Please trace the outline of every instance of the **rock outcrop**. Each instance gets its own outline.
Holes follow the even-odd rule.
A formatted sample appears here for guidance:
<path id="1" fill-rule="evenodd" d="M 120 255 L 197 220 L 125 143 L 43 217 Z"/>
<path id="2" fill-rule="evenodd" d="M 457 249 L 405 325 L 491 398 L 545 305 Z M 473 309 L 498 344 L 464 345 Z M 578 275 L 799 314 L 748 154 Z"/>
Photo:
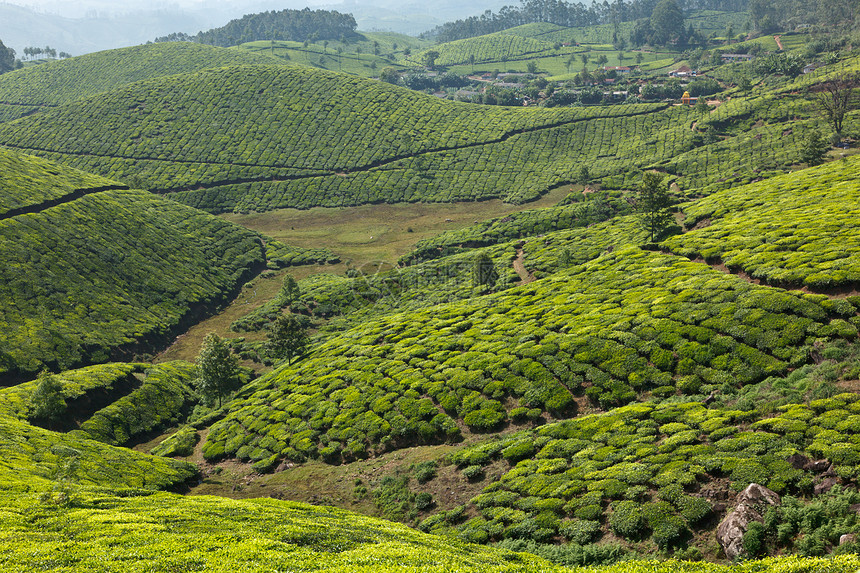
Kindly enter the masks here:
<path id="1" fill-rule="evenodd" d="M 777 493 L 761 485 L 753 483 L 738 495 L 736 508 L 728 514 L 719 525 L 716 532 L 717 539 L 723 549 L 726 557 L 733 560 L 743 552 L 743 537 L 750 523 L 754 521 L 762 521 L 765 509 L 769 506 L 779 505 L 781 501 Z"/>

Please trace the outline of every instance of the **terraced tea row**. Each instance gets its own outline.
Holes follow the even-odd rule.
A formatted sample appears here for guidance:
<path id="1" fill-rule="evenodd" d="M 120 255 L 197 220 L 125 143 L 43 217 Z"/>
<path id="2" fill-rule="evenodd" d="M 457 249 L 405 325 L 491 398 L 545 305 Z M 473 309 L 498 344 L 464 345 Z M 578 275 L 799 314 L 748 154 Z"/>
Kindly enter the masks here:
<path id="1" fill-rule="evenodd" d="M 198 71 L 204 69 L 231 65 L 264 63 L 272 65 L 279 65 L 279 60 L 262 55 L 185 42 L 166 43 L 136 46 L 88 54 L 65 60 L 51 61 L 41 65 L 29 67 L 0 76 L 0 120 L 5 112 L 14 116 L 15 107 L 25 107 L 17 113 L 29 113 L 36 109 L 56 106 L 78 100 L 95 94 L 107 92 L 131 83 L 152 78 Z"/>
<path id="2" fill-rule="evenodd" d="M 220 301 L 266 261 L 259 238 L 247 230 L 141 191 L 107 190 L 37 211 L 0 220 L 0 241 L 5 263 L 0 271 L 0 373 L 16 375 L 35 372 L 47 365 L 64 368 L 83 362 L 103 361 L 121 348 L 145 349 L 164 340 L 181 322 L 207 305 Z M 68 169 L 53 166 L 41 160 L 32 161 L 3 152 L 5 163 L 32 167 L 3 180 L 8 205 L 31 203 L 63 193 L 75 184 L 95 179 L 72 171 L 69 183 L 62 183 Z M 38 182 L 37 191 L 30 191 L 27 180 Z"/>
<path id="3" fill-rule="evenodd" d="M 725 263 L 729 268 L 743 271 L 770 284 L 820 288 L 856 286 L 860 283 L 860 238 L 855 231 L 858 212 L 860 162 L 857 158 L 851 158 L 719 193 L 691 204 L 685 208 L 688 227 L 702 227 L 667 241 L 666 246 L 674 252 L 693 258 L 702 257 L 710 261 Z"/>
<path id="4" fill-rule="evenodd" d="M 699 402 L 629 405 L 610 412 L 552 424 L 457 452 L 451 459 L 470 475 L 480 474 L 495 458 L 509 461 L 510 469 L 468 504 L 481 515 L 458 525 L 463 510 L 430 516 L 421 526 L 421 530 L 441 532 L 455 530 L 468 539 L 481 542 L 511 538 L 523 538 L 546 542 L 560 535 L 581 546 L 608 532 L 633 542 L 649 538 L 661 548 L 685 545 L 691 533 L 699 531 L 729 490 L 740 491 L 751 483 L 763 484 L 779 493 L 797 492 L 808 493 L 822 480 L 824 468 L 814 470 L 810 459 L 832 460 L 835 473 L 846 481 L 855 478 L 860 470 L 860 446 L 856 445 L 860 407 L 857 394 L 849 393 L 826 399 L 780 407 L 776 417 L 758 412 L 708 406 Z"/>
<path id="5" fill-rule="evenodd" d="M 554 50 L 554 44 L 524 36 L 501 32 L 493 34 L 444 43 L 417 54 L 413 59 L 422 62 L 430 51 L 438 52 L 437 64 L 443 66 L 472 63 L 502 62 L 527 58 L 533 58 L 552 54 Z"/>
<path id="6" fill-rule="evenodd" d="M 350 460 L 403 445 L 457 438 L 460 433 L 456 418 L 473 431 L 490 431 L 506 423 L 514 408 L 565 416 L 577 412 L 575 397 L 584 395 L 604 408 L 627 403 L 646 392 L 696 394 L 726 383 L 743 385 L 806 363 L 814 340 L 856 336 L 856 308 L 848 302 L 760 287 L 684 259 L 630 249 L 613 253 L 531 285 L 470 301 L 371 321 L 321 345 L 297 366 L 282 368 L 254 384 L 255 393 L 234 405 L 230 414 L 212 428 L 203 451 L 209 460 L 228 455 L 254 460 L 262 470 L 284 459 Z"/>
<path id="7" fill-rule="evenodd" d="M 44 208 L 47 203 L 56 202 L 76 193 L 82 194 L 88 191 L 105 189 L 118 186 L 116 182 L 32 156 L 4 150 L 0 155 L 0 220 L 25 212 Z"/>

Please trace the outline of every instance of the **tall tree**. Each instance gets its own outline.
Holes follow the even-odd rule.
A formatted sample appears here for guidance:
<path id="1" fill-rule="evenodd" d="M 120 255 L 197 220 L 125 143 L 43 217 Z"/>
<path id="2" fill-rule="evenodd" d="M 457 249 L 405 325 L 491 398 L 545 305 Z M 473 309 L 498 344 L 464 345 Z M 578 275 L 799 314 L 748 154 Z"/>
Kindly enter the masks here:
<path id="1" fill-rule="evenodd" d="M 32 420 L 44 421 L 54 425 L 66 411 L 67 405 L 62 395 L 63 386 L 56 376 L 44 370 L 39 376 L 39 382 L 37 387 L 31 397 L 31 409 L 29 417 Z"/>
<path id="2" fill-rule="evenodd" d="M 669 209 L 672 203 L 667 186 L 663 183 L 664 176 L 655 172 L 643 172 L 642 181 L 636 195 L 635 210 L 642 228 L 648 232 L 650 243 L 673 223 L 674 219 Z"/>
<path id="3" fill-rule="evenodd" d="M 800 154 L 800 159 L 809 166 L 814 166 L 822 163 L 828 149 L 829 145 L 818 129 L 813 129 L 807 135 L 801 147 Z"/>
<path id="4" fill-rule="evenodd" d="M 429 69 L 433 69 L 435 66 L 436 59 L 439 59 L 440 53 L 436 50 L 430 50 L 425 52 L 423 58 L 423 64 Z"/>
<path id="5" fill-rule="evenodd" d="M 675 0 L 661 0 L 654 9 L 651 18 L 650 23 L 658 42 L 664 44 L 679 37 L 684 31 L 684 19 L 682 11 Z"/>
<path id="6" fill-rule="evenodd" d="M 494 286 L 499 277 L 498 273 L 492 260 L 486 253 L 479 253 L 473 261 L 472 276 L 473 287 L 490 287 Z"/>
<path id="7" fill-rule="evenodd" d="M 845 116 L 857 104 L 856 89 L 860 84 L 860 77 L 853 75 L 840 75 L 815 85 L 811 88 L 816 106 L 834 130 L 837 135 L 841 135 Z"/>
<path id="8" fill-rule="evenodd" d="M 15 54 L 15 50 L 5 46 L 0 40 L 0 73 L 4 73 L 15 69 L 16 65 Z"/>
<path id="9" fill-rule="evenodd" d="M 271 356 L 278 359 L 288 359 L 288 365 L 292 363 L 293 358 L 300 356 L 309 343 L 308 324 L 306 317 L 294 314 L 286 314 L 278 317 L 270 327 L 266 349 Z"/>
<path id="10" fill-rule="evenodd" d="M 281 302 L 281 306 L 290 306 L 298 300 L 301 295 L 300 288 L 292 275 L 287 274 L 284 279 L 279 295 Z"/>
<path id="11" fill-rule="evenodd" d="M 196 361 L 198 369 L 198 376 L 195 382 L 199 391 L 207 403 L 212 403 L 217 398 L 219 408 L 222 402 L 222 398 L 240 386 L 238 359 L 231 351 L 227 344 L 217 334 L 209 332 L 204 339 Z"/>

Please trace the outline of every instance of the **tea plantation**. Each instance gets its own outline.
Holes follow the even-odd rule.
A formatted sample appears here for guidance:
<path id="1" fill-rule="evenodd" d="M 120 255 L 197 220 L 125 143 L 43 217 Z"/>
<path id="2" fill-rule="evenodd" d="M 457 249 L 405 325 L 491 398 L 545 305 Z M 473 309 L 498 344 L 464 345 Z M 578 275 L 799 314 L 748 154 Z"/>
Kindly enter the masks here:
<path id="1" fill-rule="evenodd" d="M 171 197 L 206 211 L 262 211 L 280 207 L 340 206 L 382 202 L 448 201 L 501 198 L 509 202 L 527 202 L 559 184 L 574 180 L 584 165 L 606 190 L 630 189 L 633 175 L 643 168 L 657 167 L 668 172 L 685 194 L 704 194 L 778 173 L 799 161 L 800 149 L 811 127 L 809 98 L 796 90 L 841 68 L 827 66 L 806 78 L 763 94 L 739 94 L 705 117 L 690 108 L 661 103 L 557 108 L 503 108 L 444 101 L 385 83 L 302 67 L 260 65 L 221 68 L 148 80 L 55 108 L 0 126 L 0 144 L 15 147 Z"/>
<path id="2" fill-rule="evenodd" d="M 0 182 L 8 215 L 0 220 L 0 239 L 4 260 L 0 275 L 0 374 L 35 373 L 47 364 L 61 369 L 88 362 L 102 362 L 121 349 L 147 349 L 161 344 L 192 313 L 200 313 L 204 306 L 220 302 L 266 261 L 258 236 L 246 230 L 142 191 L 126 190 L 115 184 L 40 160 L 2 151 L 4 175 Z M 24 212 L 14 216 L 19 204 Z"/>
<path id="3" fill-rule="evenodd" d="M 793 78 L 745 64 L 719 65 L 721 50 L 736 49 L 762 57 L 779 43 L 770 33 L 729 46 L 736 30 L 763 26 L 750 12 L 688 11 L 684 25 L 728 41 L 709 40 L 712 54 L 651 45 L 645 69 L 698 60 L 721 90 L 706 108 L 648 95 L 593 104 L 534 96 L 539 105 L 508 107 L 449 101 L 368 78 L 381 65 L 404 69 L 537 64 L 543 76 L 600 54 L 633 60 L 625 45 L 642 20 L 573 29 L 543 22 L 446 43 L 382 33 L 303 43 L 261 39 L 232 50 L 172 41 L 104 52 L 13 70 L 0 76 L 0 563 L 3 572 L 336 571 L 658 573 L 848 573 L 860 570 L 860 267 L 860 159 L 852 150 L 826 147 L 823 166 L 805 168 L 813 135 L 826 127 L 813 90 L 824 80 L 860 70 L 852 40 L 825 42 L 817 29 L 785 37 L 787 50 L 823 65 Z M 521 203 L 570 188 L 559 204 L 480 221 L 438 205 L 358 232 L 373 204 L 488 200 Z M 742 538 L 743 552 L 731 566 L 700 561 L 727 561 L 714 530 L 753 482 L 781 495 L 779 507 L 760 508 Z M 213 330 L 243 362 L 216 409 L 208 402 L 206 372 L 190 360 Z M 668 190 L 666 226 L 652 238 L 643 225 L 642 171 L 659 171 Z M 268 326 L 287 312 L 302 316 L 301 350 L 280 360 Z M 288 208 L 339 207 L 241 218 L 247 229 L 214 215 Z M 400 258 L 398 265 L 355 258 L 359 245 Z M 859 111 L 846 112 L 844 140 L 854 145 Z M 275 240 L 307 231 L 303 249 Z M 357 228 L 330 231 L 332 211 Z M 408 524 L 348 512 L 335 504 Z"/>
<path id="4" fill-rule="evenodd" d="M 457 439 L 462 431 L 455 419 L 475 433 L 498 429 L 514 416 L 568 416 L 577 412 L 576 396 L 584 396 L 605 409 L 625 404 L 649 393 L 695 395 L 726 384 L 736 388 L 806 363 L 814 341 L 856 337 L 856 308 L 849 302 L 758 286 L 680 258 L 626 248 L 532 284 L 474 300 L 370 321 L 326 342 L 295 368 L 285 367 L 254 383 L 254 394 L 235 404 L 231 413 L 211 429 L 203 453 L 212 460 L 228 455 L 257 462 L 262 470 L 285 458 L 297 461 L 316 456 L 333 461 L 355 459 L 403 445 Z"/>
<path id="5" fill-rule="evenodd" d="M 124 85 L 150 78 L 166 76 L 231 65 L 260 63 L 277 64 L 278 60 L 262 55 L 185 42 L 174 42 L 136 46 L 88 54 L 65 60 L 55 61 L 0 76 L 0 118 L 4 121 L 27 115 L 42 109 L 53 107 L 99 93 L 110 91 Z"/>
<path id="6" fill-rule="evenodd" d="M 838 287 L 855 287 L 860 281 L 860 261 L 856 224 L 858 213 L 860 161 L 850 158 L 733 190 L 721 192 L 685 207 L 686 225 L 695 230 L 668 240 L 665 245 L 674 252 L 693 258 L 702 257 L 710 261 L 722 261 L 730 268 L 743 271 L 770 284 L 821 288 Z"/>

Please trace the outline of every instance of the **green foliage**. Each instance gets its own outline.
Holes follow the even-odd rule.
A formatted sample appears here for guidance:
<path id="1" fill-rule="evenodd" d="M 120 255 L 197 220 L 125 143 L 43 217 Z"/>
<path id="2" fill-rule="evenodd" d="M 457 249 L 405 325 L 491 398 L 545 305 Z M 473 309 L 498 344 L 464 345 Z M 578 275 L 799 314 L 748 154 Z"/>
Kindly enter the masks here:
<path id="1" fill-rule="evenodd" d="M 164 440 L 163 440 L 150 451 L 151 454 L 166 457 L 186 457 L 192 454 L 195 446 L 198 442 L 200 437 L 196 430 L 191 426 L 183 426 L 176 432 Z"/>
<path id="2" fill-rule="evenodd" d="M 196 467 L 190 464 L 146 455 L 126 449 L 114 447 L 84 437 L 48 431 L 5 416 L 0 416 L 0 455 L 3 461 L 0 471 L 4 490 L 22 491 L 51 489 L 57 480 L 83 487 L 99 487 L 120 490 L 127 488 L 154 489 L 166 488 L 183 482 L 198 473 Z"/>
<path id="3" fill-rule="evenodd" d="M 498 273 L 491 258 L 483 253 L 479 253 L 473 261 L 472 274 L 472 285 L 479 288 L 484 287 L 493 288 L 499 277 Z"/>
<path id="4" fill-rule="evenodd" d="M 807 136 L 807 138 L 800 150 L 800 159 L 809 166 L 815 166 L 821 164 L 830 146 L 819 130 L 811 130 Z"/>
<path id="5" fill-rule="evenodd" d="M 19 107 L 23 104 L 44 109 L 107 91 L 145 79 L 197 71 L 204 69 L 229 65 L 261 63 L 278 64 L 277 60 L 232 50 L 226 50 L 198 44 L 176 42 L 172 43 L 142 45 L 92 53 L 65 60 L 56 60 L 3 75 L 0 81 L 0 109 L 7 107 Z"/>
<path id="6" fill-rule="evenodd" d="M 753 521 L 748 527 L 746 532 L 743 535 L 743 545 L 744 553 L 750 557 L 755 557 L 760 555 L 764 547 L 764 538 L 765 532 L 764 527 L 761 522 Z"/>
<path id="7" fill-rule="evenodd" d="M 710 224 L 694 231 L 668 239 L 665 244 L 674 252 L 692 257 L 700 256 L 710 260 L 722 260 L 728 267 L 740 269 L 772 284 L 791 286 L 829 287 L 853 283 L 860 279 L 860 269 L 857 265 L 858 244 L 856 235 L 850 232 L 858 213 L 856 207 L 860 191 L 856 180 L 860 171 L 860 161 L 849 159 L 735 189 L 703 199 L 685 209 L 689 227 L 700 221 L 710 220 Z M 828 304 L 840 306 L 840 302 L 834 301 Z M 854 314 L 846 306 L 844 312 Z M 784 333 L 791 338 L 791 331 Z"/>
<path id="8" fill-rule="evenodd" d="M 39 210 L 38 206 L 53 200 L 59 200 L 76 192 L 89 191 L 119 186 L 115 182 L 66 167 L 36 157 L 20 154 L 10 150 L 4 150 L 0 155 L 0 172 L 4 173 L 4 179 L 0 183 L 0 219 L 5 219 L 17 213 Z"/>
<path id="9" fill-rule="evenodd" d="M 701 127 L 716 125 L 725 138 L 697 147 L 689 124 L 698 114 L 689 108 L 646 104 L 544 109 L 533 107 L 506 110 L 444 101 L 379 82 L 313 69 L 284 66 L 236 66 L 151 80 L 24 118 L 14 127 L 0 127 L 0 141 L 91 171 L 167 193 L 184 203 L 211 211 L 257 211 L 283 207 L 340 206 L 376 202 L 472 200 L 497 197 L 514 202 L 526 201 L 561 183 L 574 180 L 587 163 L 592 180 L 617 177 L 659 164 L 678 177 L 680 188 L 716 190 L 761 176 L 763 163 L 777 169 L 796 162 L 801 139 L 783 136 L 787 122 L 810 113 L 803 107 L 774 98 L 734 98 L 715 111 Z M 748 130 L 759 119 L 766 125 Z M 168 100 L 177 104 L 170 109 L 162 104 Z M 318 113 L 304 114 L 307 105 Z"/>
<path id="10" fill-rule="evenodd" d="M 525 211 L 479 223 L 457 230 L 448 231 L 418 242 L 413 252 L 401 258 L 401 263 L 413 264 L 418 261 L 433 259 L 458 251 L 463 248 L 472 248 L 486 246 L 554 231 L 588 226 L 609 219 L 619 207 L 610 203 L 602 196 L 589 196 L 589 199 L 558 207 Z M 601 238 L 606 238 L 602 233 L 594 232 L 587 235 L 580 233 L 583 238 L 595 235 Z M 575 255 L 568 258 L 568 264 L 576 261 L 579 257 Z"/>
<path id="11" fill-rule="evenodd" d="M 233 19 L 224 26 L 200 32 L 195 36 L 188 38 L 200 43 L 226 47 L 245 42 L 262 39 L 269 40 L 279 40 L 334 39 L 354 34 L 356 26 L 355 18 L 350 14 L 342 14 L 336 11 L 303 9 L 305 10 L 286 9 L 278 11 L 268 11 L 245 15 L 241 18 Z"/>
<path id="12" fill-rule="evenodd" d="M 55 424 L 65 412 L 67 406 L 62 394 L 63 387 L 57 377 L 44 370 L 39 376 L 38 384 L 31 397 L 31 411 L 29 416 L 31 420 L 37 421 L 41 420 L 51 424 Z"/>
<path id="13" fill-rule="evenodd" d="M 672 202 L 662 175 L 654 172 L 644 172 L 642 176 L 642 181 L 637 192 L 635 208 L 641 225 L 648 234 L 652 242 L 670 226 L 674 220 L 669 210 Z M 674 0 L 663 0 L 663 2 L 670 2 L 674 4 Z"/>
<path id="14" fill-rule="evenodd" d="M 502 62 L 512 60 L 530 60 L 541 55 L 548 55 L 554 51 L 553 43 L 520 35 L 502 32 L 444 43 L 432 48 L 438 54 L 434 60 L 438 65 L 445 66 L 471 63 L 470 56 L 474 56 L 474 63 L 479 64 Z M 429 50 L 419 53 L 414 57 L 421 62 Z"/>
<path id="15" fill-rule="evenodd" d="M 537 570 L 552 572 L 564 570 L 532 555 L 478 546 L 443 537 L 428 535 L 399 524 L 331 508 L 270 499 L 238 500 L 204 496 L 182 496 L 164 493 L 123 497 L 82 491 L 73 509 L 38 502 L 38 494 L 0 493 L 0 529 L 5 532 L 0 541 L 7 571 L 27 571 L 46 563 L 72 571 L 109 570 L 118 573 L 140 573 L 152 569 L 154 560 L 162 570 L 242 571 L 252 573 L 305 566 L 332 573 L 352 571 L 411 572 L 438 570 L 490 573 L 524 573 Z M 223 535 L 229 535 L 230 543 L 225 545 Z"/>
<path id="16" fill-rule="evenodd" d="M 305 249 L 291 245 L 287 245 L 275 240 L 266 239 L 266 254 L 267 266 L 271 269 L 277 269 L 292 266 L 296 266 L 320 263 L 335 263 L 340 260 L 328 249 Z"/>
<path id="17" fill-rule="evenodd" d="M 232 391 L 239 387 L 240 383 L 238 364 L 238 359 L 230 350 L 228 346 L 217 334 L 210 332 L 204 339 L 196 361 L 197 365 L 197 375 L 194 382 L 204 401 L 211 404 L 217 397 L 218 407 L 221 406 L 222 399 Z"/>
<path id="18" fill-rule="evenodd" d="M 32 213 L 0 218 L 0 235 L 5 263 L 0 270 L 0 314 L 4 328 L 0 329 L 0 372 L 23 373 L 39 371 L 46 363 L 64 368 L 84 362 L 105 362 L 116 348 L 164 341 L 183 318 L 207 305 L 221 300 L 245 279 L 250 269 L 262 263 L 262 249 L 255 235 L 234 225 L 144 192 L 108 188 L 80 194 L 71 191 L 63 197 L 30 195 L 26 181 L 31 177 L 62 190 L 88 179 L 72 178 L 66 188 L 59 184 L 59 176 L 68 171 L 4 151 L 0 155 L 9 176 L 0 180 L 2 196 L 15 197 L 21 180 L 22 200 L 6 201 L 6 205 L 27 205 Z"/>
<path id="19" fill-rule="evenodd" d="M 265 347 L 268 354 L 277 359 L 286 359 L 288 364 L 291 364 L 294 358 L 301 356 L 310 342 L 307 332 L 308 322 L 306 317 L 290 313 L 279 316 L 270 326 L 268 337 Z M 291 277 L 284 284 L 285 289 L 291 289 L 290 293 L 286 293 L 282 290 L 281 296 L 291 298 L 297 294 L 298 288 L 294 280 L 289 284 Z"/>
<path id="20" fill-rule="evenodd" d="M 163 428 L 180 420 L 182 414 L 197 400 L 191 386 L 197 372 L 193 364 L 182 362 L 169 362 L 154 366 L 146 370 L 144 379 L 141 385 L 130 393 L 95 413 L 80 425 L 80 429 L 88 434 L 94 439 L 113 445 L 123 445 L 130 440 L 153 430 Z"/>
<path id="21" fill-rule="evenodd" d="M 323 447 L 333 448 L 332 461 L 356 457 L 346 445 L 354 441 L 368 454 L 406 445 L 457 439 L 459 432 L 452 419 L 460 419 L 473 431 L 484 432 L 502 427 L 513 407 L 539 408 L 542 412 L 565 414 L 574 402 L 570 392 L 583 392 L 604 409 L 631 402 L 644 392 L 669 384 L 675 393 L 675 377 L 698 375 L 705 381 L 728 380 L 728 390 L 786 372 L 791 359 L 821 335 L 837 338 L 840 332 L 831 322 L 842 312 L 825 298 L 758 286 L 700 264 L 676 257 L 624 248 L 534 283 L 472 300 L 369 319 L 322 342 L 295 368 L 283 367 L 255 382 L 255 392 L 237 401 L 226 418 L 213 426 L 203 450 L 247 457 L 255 448 L 262 455 L 317 457 Z M 658 478 L 667 483 L 696 481 L 693 469 L 669 468 Z M 662 447 L 672 452 L 696 441 L 698 435 L 682 431 L 672 435 Z M 652 363 L 650 358 L 658 347 L 678 354 L 681 360 Z"/>

